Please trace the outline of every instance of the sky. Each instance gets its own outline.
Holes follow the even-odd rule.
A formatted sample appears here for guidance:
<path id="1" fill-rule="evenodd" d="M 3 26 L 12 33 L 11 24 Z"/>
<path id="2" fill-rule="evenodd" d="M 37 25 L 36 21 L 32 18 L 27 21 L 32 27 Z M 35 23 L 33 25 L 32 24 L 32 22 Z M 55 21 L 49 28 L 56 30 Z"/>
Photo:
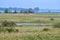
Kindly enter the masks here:
<path id="1" fill-rule="evenodd" d="M 39 7 L 41 9 L 60 9 L 60 5 L 58 4 L 60 4 L 60 0 L 0 0 L 0 7 L 9 8 L 9 7 L 13 7 L 24 8 L 32 8 Z"/>

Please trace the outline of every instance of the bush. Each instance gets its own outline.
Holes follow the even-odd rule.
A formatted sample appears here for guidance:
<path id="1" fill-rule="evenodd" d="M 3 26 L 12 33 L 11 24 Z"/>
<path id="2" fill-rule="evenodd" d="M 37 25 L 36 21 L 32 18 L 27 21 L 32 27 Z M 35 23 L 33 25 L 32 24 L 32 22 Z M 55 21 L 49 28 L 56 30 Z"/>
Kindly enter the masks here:
<path id="1" fill-rule="evenodd" d="M 60 23 L 56 23 L 52 26 L 55 28 L 60 28 Z"/>
<path id="2" fill-rule="evenodd" d="M 19 29 L 10 28 L 6 28 L 5 31 L 9 32 L 7 33 L 15 32 L 19 32 Z"/>
<path id="3" fill-rule="evenodd" d="M 4 21 L 3 23 L 2 21 L 2 26 L 5 27 L 10 27 L 15 26 L 17 25 L 13 22 Z"/>
<path id="4" fill-rule="evenodd" d="M 8 33 L 13 32 L 14 32 L 14 29 L 12 28 L 6 28 L 6 30 Z"/>
<path id="5" fill-rule="evenodd" d="M 14 32 L 15 30 L 15 26 L 17 25 L 13 22 L 7 21 L 6 20 L 2 22 L 1 25 L 0 30 L 1 30 L 6 31 L 10 33 L 10 32 Z M 5 30 L 3 30 L 3 29 L 4 29 Z"/>
<path id="6" fill-rule="evenodd" d="M 45 28 L 44 27 L 43 31 L 49 31 L 51 29 Z"/>
<path id="7" fill-rule="evenodd" d="M 53 18 L 49 19 L 52 21 L 55 19 Z"/>

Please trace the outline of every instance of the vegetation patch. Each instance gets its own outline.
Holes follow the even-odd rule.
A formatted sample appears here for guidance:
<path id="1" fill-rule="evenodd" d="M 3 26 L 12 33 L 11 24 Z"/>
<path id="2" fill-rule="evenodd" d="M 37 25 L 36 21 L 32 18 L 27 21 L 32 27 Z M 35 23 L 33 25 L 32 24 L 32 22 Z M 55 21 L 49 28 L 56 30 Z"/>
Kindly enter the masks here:
<path id="1" fill-rule="evenodd" d="M 52 21 L 54 21 L 54 18 L 49 19 Z"/>
<path id="2" fill-rule="evenodd" d="M 44 28 L 43 31 L 50 31 L 50 29 L 48 28 Z"/>
<path id="3" fill-rule="evenodd" d="M 16 24 L 14 22 L 4 21 L 2 23 L 3 28 L 4 27 L 9 27 L 16 26 Z"/>

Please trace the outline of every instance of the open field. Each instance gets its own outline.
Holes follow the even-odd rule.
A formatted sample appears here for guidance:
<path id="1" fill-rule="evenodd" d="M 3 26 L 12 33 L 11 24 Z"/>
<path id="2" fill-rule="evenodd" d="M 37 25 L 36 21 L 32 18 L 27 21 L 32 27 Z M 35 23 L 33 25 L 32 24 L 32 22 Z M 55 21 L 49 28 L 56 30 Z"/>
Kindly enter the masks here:
<path id="1" fill-rule="evenodd" d="M 17 26 L 14 28 L 19 30 L 19 32 L 14 32 L 8 33 L 7 31 L 5 32 L 1 32 L 0 35 L 0 40 L 60 40 L 60 28 L 55 28 L 52 26 L 42 26 L 38 25 L 36 26 L 34 25 L 35 23 L 38 24 L 43 23 L 44 24 L 51 25 L 49 24 L 59 23 L 60 21 L 60 13 L 42 13 L 38 14 L 40 13 L 36 14 L 37 13 L 33 14 L 25 14 L 21 13 L 23 14 L 0 14 L 0 22 L 5 21 L 3 20 L 13 21 L 17 23 L 24 23 L 28 24 L 29 23 L 33 24 L 33 25 L 23 26 L 24 25 L 18 26 Z M 43 30 L 46 28 L 47 28 L 47 31 Z M 54 20 L 51 20 L 52 17 Z M 13 26 L 12 25 L 12 27 L 13 27 Z M 6 28 L 7 28 L 7 27 L 6 26 Z"/>
<path id="2" fill-rule="evenodd" d="M 49 13 L 51 14 L 47 13 L 43 13 L 37 14 L 38 13 L 34 14 L 0 14 L 0 20 L 9 20 L 22 21 L 32 21 L 39 20 L 43 20 L 47 21 L 51 18 L 54 18 L 56 20 L 54 21 L 59 21 L 60 19 L 60 13 Z"/>

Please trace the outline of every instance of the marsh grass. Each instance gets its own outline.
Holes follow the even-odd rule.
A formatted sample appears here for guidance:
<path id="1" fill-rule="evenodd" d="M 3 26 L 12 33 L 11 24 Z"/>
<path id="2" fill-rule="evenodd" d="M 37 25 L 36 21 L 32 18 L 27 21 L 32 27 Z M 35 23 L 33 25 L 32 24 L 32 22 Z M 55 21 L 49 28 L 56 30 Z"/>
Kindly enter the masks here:
<path id="1" fill-rule="evenodd" d="M 56 28 L 47 27 L 51 30 L 49 31 L 44 32 L 46 31 L 41 31 L 45 28 L 48 28 L 46 27 L 16 27 L 16 29 L 19 29 L 19 32 L 15 32 L 9 33 L 8 32 L 2 33 L 4 32 L 0 33 L 0 39 L 3 40 L 60 40 L 60 31 L 59 33 L 60 29 Z"/>
<path id="2" fill-rule="evenodd" d="M 1 32 L 0 35 L 0 40 L 60 40 L 60 28 L 54 28 L 50 26 L 26 26 L 20 27 L 21 26 L 17 27 L 14 27 L 20 31 L 18 32 L 13 32 L 9 33 L 7 32 Z M 0 14 L 0 22 L 2 20 L 6 20 L 13 21 L 11 20 L 16 21 L 18 21 L 31 22 L 31 21 L 35 23 L 35 22 L 38 23 L 38 22 L 41 23 L 41 22 L 46 23 L 48 24 L 49 23 L 49 24 L 52 23 L 52 24 L 58 22 L 60 22 L 60 18 L 60 13 L 56 14 L 58 13 L 49 13 L 51 14 L 45 13 L 47 14 L 43 13 L 39 13 L 41 14 Z M 50 17 L 53 16 L 54 16 L 54 19 L 54 21 L 50 21 Z M 47 30 L 47 29 L 44 28 L 48 28 L 48 30 L 48 31 L 41 31 L 43 30 Z M 58 18 L 55 18 L 57 16 L 59 16 Z M 12 27 L 13 27 L 13 26 L 12 25 Z M 51 30 L 49 30 L 49 29 L 50 29 Z M 48 22 L 48 23 L 47 23 L 47 22 Z"/>

